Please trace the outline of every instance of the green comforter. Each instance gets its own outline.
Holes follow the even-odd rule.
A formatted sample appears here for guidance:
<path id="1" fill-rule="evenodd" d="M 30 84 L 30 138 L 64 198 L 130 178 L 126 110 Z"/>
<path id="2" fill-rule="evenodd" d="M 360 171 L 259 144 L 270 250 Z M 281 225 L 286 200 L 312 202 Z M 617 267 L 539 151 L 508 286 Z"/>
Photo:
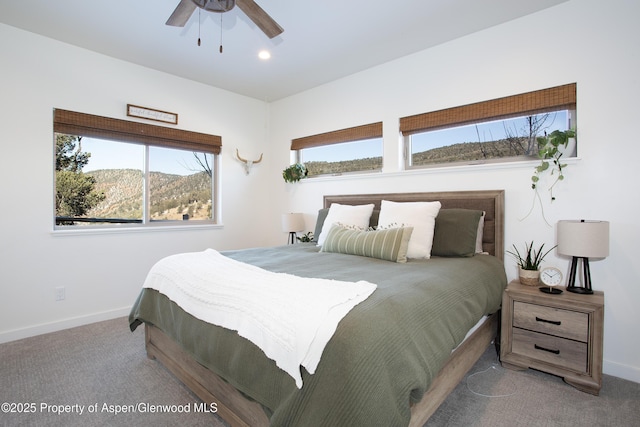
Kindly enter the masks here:
<path id="1" fill-rule="evenodd" d="M 129 318 L 131 331 L 143 322 L 151 323 L 172 337 L 200 362 L 225 379 L 245 394 L 263 405 L 274 426 L 406 426 L 410 418 L 410 402 L 419 401 L 451 352 L 463 339 L 468 331 L 482 316 L 498 311 L 506 279 L 503 263 L 492 256 L 479 255 L 469 258 L 434 258 L 401 264 L 357 256 L 320 252 L 311 243 L 223 252 L 229 257 L 273 271 L 305 276 L 351 281 L 365 280 L 378 285 L 377 290 L 343 319 L 325 349 L 315 375 L 302 371 L 304 386 L 299 390 L 291 377 L 266 358 L 260 349 L 234 332 L 196 319 L 155 290 L 143 289 L 133 307 Z"/>

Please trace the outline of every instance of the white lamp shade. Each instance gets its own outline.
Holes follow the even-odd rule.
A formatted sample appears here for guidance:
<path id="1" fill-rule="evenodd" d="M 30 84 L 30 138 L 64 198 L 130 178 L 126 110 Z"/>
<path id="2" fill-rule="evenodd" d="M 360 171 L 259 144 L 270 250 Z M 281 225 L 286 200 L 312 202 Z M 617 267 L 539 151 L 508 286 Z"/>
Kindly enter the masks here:
<path id="1" fill-rule="evenodd" d="M 282 230 L 285 232 L 294 232 L 303 231 L 305 226 L 303 214 L 301 213 L 288 213 L 282 215 Z"/>
<path id="2" fill-rule="evenodd" d="M 609 254 L 609 221 L 577 220 L 560 220 L 557 225 L 557 249 L 559 254 L 568 256 L 592 258 L 606 258 Z"/>

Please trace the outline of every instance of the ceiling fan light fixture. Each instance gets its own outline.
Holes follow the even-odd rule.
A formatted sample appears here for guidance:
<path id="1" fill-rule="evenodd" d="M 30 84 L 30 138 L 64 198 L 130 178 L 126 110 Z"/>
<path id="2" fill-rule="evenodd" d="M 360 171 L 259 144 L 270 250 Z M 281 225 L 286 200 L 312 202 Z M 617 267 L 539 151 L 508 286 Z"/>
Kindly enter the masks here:
<path id="1" fill-rule="evenodd" d="M 191 0 L 195 5 L 207 11 L 219 13 L 223 13 L 229 11 L 235 7 L 235 0 Z"/>
<path id="2" fill-rule="evenodd" d="M 263 60 L 267 60 L 271 58 L 271 55 L 269 51 L 267 50 L 262 50 L 258 53 L 258 57 Z"/>

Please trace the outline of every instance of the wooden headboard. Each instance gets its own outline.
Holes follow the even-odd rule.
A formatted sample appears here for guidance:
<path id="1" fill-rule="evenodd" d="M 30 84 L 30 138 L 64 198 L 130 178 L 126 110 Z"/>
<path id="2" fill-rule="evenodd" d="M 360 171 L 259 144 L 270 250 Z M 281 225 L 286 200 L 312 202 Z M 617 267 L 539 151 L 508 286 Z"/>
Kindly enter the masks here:
<path id="1" fill-rule="evenodd" d="M 333 203 L 356 205 L 373 203 L 379 211 L 382 199 L 396 202 L 441 201 L 442 209 L 457 208 L 484 210 L 485 216 L 483 239 L 483 250 L 500 259 L 504 260 L 504 190 L 483 190 L 478 191 L 432 192 L 410 193 L 368 194 L 338 195 L 324 195 L 324 207 L 328 208 Z"/>

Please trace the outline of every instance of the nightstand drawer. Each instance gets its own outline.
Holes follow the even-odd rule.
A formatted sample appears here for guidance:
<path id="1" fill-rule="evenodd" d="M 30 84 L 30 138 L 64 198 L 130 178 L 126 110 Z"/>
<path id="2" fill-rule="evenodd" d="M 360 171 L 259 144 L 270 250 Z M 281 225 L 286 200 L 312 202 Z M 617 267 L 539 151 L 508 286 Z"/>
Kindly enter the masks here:
<path id="1" fill-rule="evenodd" d="M 582 373 L 586 373 L 588 364 L 587 351 L 587 344 L 580 342 L 565 339 L 553 336 L 534 332 L 517 328 L 513 328 L 513 332 L 512 353 L 524 356 Z"/>
<path id="2" fill-rule="evenodd" d="M 589 324 L 589 317 L 587 313 L 560 309 L 522 302 L 518 301 L 514 301 L 513 314 L 513 326 L 516 327 L 553 335 L 578 341 L 584 342 L 588 342 Z"/>

